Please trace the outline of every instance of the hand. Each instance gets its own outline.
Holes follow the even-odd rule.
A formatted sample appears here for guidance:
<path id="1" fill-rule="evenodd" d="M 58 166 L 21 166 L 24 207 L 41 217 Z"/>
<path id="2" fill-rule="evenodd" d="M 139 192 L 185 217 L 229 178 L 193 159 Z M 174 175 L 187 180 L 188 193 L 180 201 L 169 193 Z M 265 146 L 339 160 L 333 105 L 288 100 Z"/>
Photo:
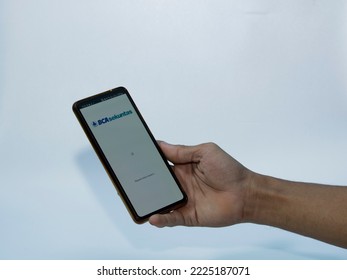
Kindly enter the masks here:
<path id="1" fill-rule="evenodd" d="M 174 164 L 174 171 L 188 197 L 188 201 L 186 205 L 168 214 L 154 215 L 148 219 L 150 223 L 158 227 L 183 225 L 188 226 L 204 226 L 217 227 L 230 225 L 242 222 L 244 202 L 246 196 L 248 183 L 251 177 L 252 172 L 239 163 L 215 144 L 211 143 L 203 144 L 195 146 L 171 145 L 161 141 L 159 144 L 167 159 Z"/>
<path id="2" fill-rule="evenodd" d="M 194 146 L 170 145 L 161 141 L 159 145 L 169 161 L 174 164 L 174 171 L 188 196 L 188 201 L 186 205 L 170 213 L 150 217 L 149 222 L 158 227 L 183 225 L 188 226 L 204 226 L 217 227 L 230 225 L 243 222 L 250 222 L 273 226 L 294 232 L 342 247 L 347 249 L 347 187 L 288 181 L 255 173 L 247 169 L 215 144 L 211 143 Z"/>

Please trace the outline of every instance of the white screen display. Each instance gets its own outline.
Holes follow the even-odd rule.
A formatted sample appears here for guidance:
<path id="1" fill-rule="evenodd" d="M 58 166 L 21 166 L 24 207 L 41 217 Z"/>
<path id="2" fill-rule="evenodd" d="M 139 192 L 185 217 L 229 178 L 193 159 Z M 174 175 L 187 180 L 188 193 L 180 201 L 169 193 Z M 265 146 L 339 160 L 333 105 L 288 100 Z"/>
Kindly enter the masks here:
<path id="1" fill-rule="evenodd" d="M 83 108 L 82 107 L 81 112 L 87 123 L 124 190 L 138 216 L 142 217 L 182 199 L 183 195 L 156 148 L 126 94 L 121 94 Z"/>

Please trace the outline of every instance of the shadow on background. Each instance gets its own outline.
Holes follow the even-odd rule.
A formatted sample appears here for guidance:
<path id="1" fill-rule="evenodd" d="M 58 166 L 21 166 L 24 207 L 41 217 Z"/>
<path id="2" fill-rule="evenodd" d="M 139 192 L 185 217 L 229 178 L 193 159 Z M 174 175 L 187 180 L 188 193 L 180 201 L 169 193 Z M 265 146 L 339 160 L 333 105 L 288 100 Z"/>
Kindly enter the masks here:
<path id="1" fill-rule="evenodd" d="M 182 227 L 158 229 L 147 223 L 140 225 L 135 224 L 132 220 L 111 182 L 93 150 L 91 149 L 84 149 L 76 157 L 77 163 L 87 181 L 91 191 L 109 219 L 110 219 L 117 230 L 136 248 L 149 248 L 153 250 L 167 250 L 179 247 L 209 247 L 206 243 L 206 238 L 211 235 L 210 231 L 214 229 L 204 228 L 188 228 Z M 218 242 L 216 238 L 217 244 L 213 241 L 210 245 L 214 247 L 219 244 L 221 247 L 225 246 L 225 242 Z"/>
<path id="2" fill-rule="evenodd" d="M 113 221 L 115 225 L 126 223 L 128 218 L 124 216 L 124 210 L 126 211 L 121 203 L 120 199 L 117 199 L 117 193 L 111 182 L 108 177 L 107 173 L 103 168 L 97 157 L 92 149 L 84 149 L 77 157 L 77 163 L 88 183 L 90 188 L 97 200 L 100 204 L 104 210 L 107 216 Z"/>

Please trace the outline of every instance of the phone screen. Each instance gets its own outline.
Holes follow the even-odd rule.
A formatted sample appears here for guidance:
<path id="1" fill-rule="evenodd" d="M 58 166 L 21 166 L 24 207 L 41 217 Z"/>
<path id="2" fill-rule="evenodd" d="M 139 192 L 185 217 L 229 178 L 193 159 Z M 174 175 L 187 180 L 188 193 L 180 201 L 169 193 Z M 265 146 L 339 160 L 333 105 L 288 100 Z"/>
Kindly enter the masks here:
<path id="1" fill-rule="evenodd" d="M 133 216 L 137 222 L 147 218 L 154 213 L 170 209 L 186 200 L 186 197 L 166 160 L 160 152 L 158 146 L 126 89 L 121 87 L 113 90 L 97 95 L 75 103 L 74 110 L 79 112 L 80 121 L 99 156 L 110 176 L 113 180 Z"/>

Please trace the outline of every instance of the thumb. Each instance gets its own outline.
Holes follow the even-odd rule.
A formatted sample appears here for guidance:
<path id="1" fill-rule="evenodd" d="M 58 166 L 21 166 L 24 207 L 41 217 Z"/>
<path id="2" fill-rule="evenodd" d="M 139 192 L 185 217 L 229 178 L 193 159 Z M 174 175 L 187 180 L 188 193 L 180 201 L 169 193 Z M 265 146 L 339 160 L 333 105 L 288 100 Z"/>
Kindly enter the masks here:
<path id="1" fill-rule="evenodd" d="M 166 214 L 156 214 L 150 217 L 149 219 L 149 223 L 154 226 L 161 228 L 166 227 L 166 226 L 171 227 L 181 225 L 185 225 L 185 221 L 182 214 L 178 211 L 174 211 Z"/>
<path id="2" fill-rule="evenodd" d="M 199 146 L 200 145 L 196 146 L 174 145 L 166 143 L 167 142 L 160 141 L 159 144 L 160 147 L 163 152 L 168 160 L 175 164 L 181 164 L 186 163 L 199 162 L 201 157 L 199 152 L 200 150 Z"/>

